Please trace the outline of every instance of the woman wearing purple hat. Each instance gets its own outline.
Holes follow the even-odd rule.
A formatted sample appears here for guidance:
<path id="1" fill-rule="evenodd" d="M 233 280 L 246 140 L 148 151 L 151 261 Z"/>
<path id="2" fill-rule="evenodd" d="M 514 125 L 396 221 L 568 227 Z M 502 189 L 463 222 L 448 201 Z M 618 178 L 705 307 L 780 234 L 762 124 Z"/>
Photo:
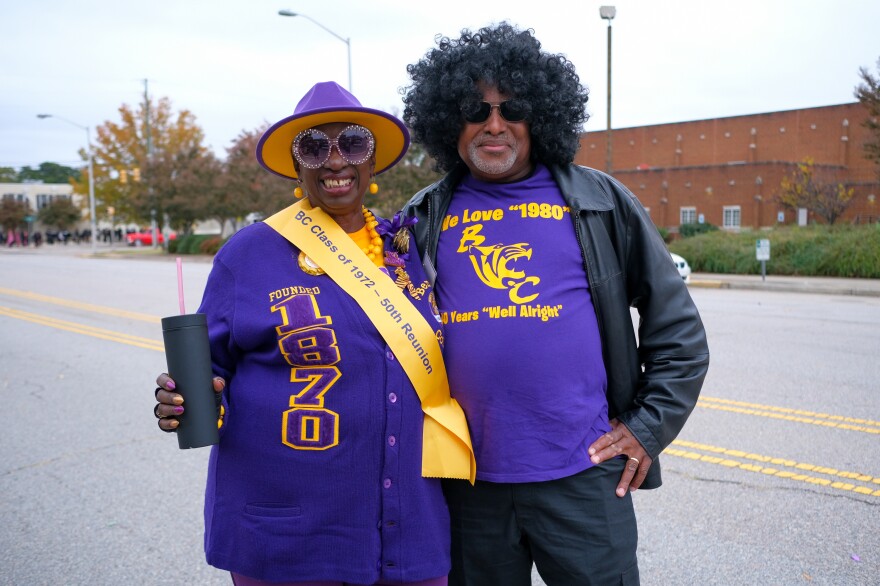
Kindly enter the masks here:
<path id="1" fill-rule="evenodd" d="M 441 351 L 444 338 L 431 284 L 425 275 L 405 221 L 378 219 L 362 205 L 366 191 L 376 192 L 375 176 L 393 166 L 407 151 L 410 136 L 401 121 L 387 113 L 363 107 L 355 97 L 334 82 L 317 83 L 298 103 L 294 114 L 273 125 L 260 139 L 255 156 L 268 171 L 296 181 L 297 202 L 263 222 L 248 226 L 232 237 L 216 255 L 199 312 L 206 313 L 220 414 L 220 440 L 211 452 L 205 502 L 205 547 L 208 564 L 230 571 L 235 585 L 445 585 L 450 565 L 449 522 L 439 478 L 475 478 L 475 465 L 464 414 L 449 392 Z M 157 378 L 155 414 L 162 430 L 174 431 L 186 406 L 167 373 Z"/>

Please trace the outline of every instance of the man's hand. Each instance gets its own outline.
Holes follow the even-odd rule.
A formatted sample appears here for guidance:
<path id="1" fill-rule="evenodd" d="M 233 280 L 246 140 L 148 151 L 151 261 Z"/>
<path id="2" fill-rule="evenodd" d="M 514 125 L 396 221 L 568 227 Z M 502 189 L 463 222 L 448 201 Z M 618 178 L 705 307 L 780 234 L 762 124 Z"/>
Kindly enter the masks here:
<path id="1" fill-rule="evenodd" d="M 612 458 L 624 455 L 629 456 L 616 491 L 617 497 L 624 497 L 627 491 L 633 492 L 639 488 L 644 480 L 653 461 L 628 428 L 616 419 L 610 421 L 612 430 L 598 438 L 590 447 L 588 452 L 593 463 L 598 464 Z"/>

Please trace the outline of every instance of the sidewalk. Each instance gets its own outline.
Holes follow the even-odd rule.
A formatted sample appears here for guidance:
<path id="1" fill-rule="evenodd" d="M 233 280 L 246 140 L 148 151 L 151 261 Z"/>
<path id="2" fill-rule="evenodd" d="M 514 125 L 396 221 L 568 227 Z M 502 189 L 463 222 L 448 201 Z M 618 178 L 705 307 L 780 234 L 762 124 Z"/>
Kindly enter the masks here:
<path id="1" fill-rule="evenodd" d="M 99 243 L 93 250 L 90 243 L 77 243 L 61 244 L 21 247 L 17 246 L 11 247 L 0 246 L 0 254 L 72 256 L 81 258 L 128 259 L 166 261 L 173 262 L 175 257 L 169 254 L 161 247 L 153 248 L 149 246 L 138 247 L 128 246 L 123 243 L 116 242 L 112 244 Z M 184 256 L 188 262 L 213 262 L 213 256 L 197 254 Z"/>
<path id="2" fill-rule="evenodd" d="M 711 288 L 746 289 L 758 290 L 880 297 L 880 279 L 866 279 L 767 275 L 763 281 L 761 275 L 748 275 L 692 273 L 689 287 Z M 164 260 L 174 259 L 161 249 L 127 247 L 120 243 L 109 244 L 99 243 L 94 254 L 90 244 L 83 243 L 79 244 L 72 243 L 68 245 L 44 245 L 38 248 L 0 247 L 0 253 L 25 254 L 44 254 L 67 255 L 97 258 L 118 258 Z M 188 262 L 211 262 L 213 257 L 206 255 L 186 256 Z"/>
<path id="3" fill-rule="evenodd" d="M 689 287 L 743 289 L 812 293 L 838 295 L 847 295 L 880 297 L 880 279 L 866 279 L 767 275 L 765 279 L 758 275 L 711 274 L 704 273 L 692 273 Z"/>

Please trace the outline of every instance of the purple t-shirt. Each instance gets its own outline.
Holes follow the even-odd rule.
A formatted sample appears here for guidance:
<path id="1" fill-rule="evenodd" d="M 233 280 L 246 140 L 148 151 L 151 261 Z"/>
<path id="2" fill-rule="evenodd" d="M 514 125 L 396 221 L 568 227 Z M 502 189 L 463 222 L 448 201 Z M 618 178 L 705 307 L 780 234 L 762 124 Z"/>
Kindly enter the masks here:
<path id="1" fill-rule="evenodd" d="M 548 170 L 540 165 L 528 179 L 510 184 L 485 183 L 468 176 L 459 184 L 442 225 L 438 251 L 436 293 L 446 331 L 445 357 L 453 396 L 460 402 L 468 418 L 477 461 L 477 479 L 495 482 L 526 482 L 551 480 L 577 473 L 591 466 L 587 451 L 591 443 L 610 429 L 607 412 L 606 377 L 597 322 L 583 261 L 568 207 Z"/>

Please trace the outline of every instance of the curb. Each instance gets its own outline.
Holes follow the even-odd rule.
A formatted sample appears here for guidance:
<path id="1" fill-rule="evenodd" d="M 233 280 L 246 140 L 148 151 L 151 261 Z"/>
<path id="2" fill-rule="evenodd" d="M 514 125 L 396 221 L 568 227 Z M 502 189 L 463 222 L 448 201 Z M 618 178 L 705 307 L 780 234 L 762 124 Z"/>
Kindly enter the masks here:
<path id="1" fill-rule="evenodd" d="M 723 280 L 698 280 L 692 279 L 688 285 L 695 288 L 736 289 L 787 292 L 873 297 L 880 297 L 880 289 L 863 287 L 851 287 L 843 285 L 812 283 L 795 284 L 780 282 L 753 281 Z"/>
<path id="2" fill-rule="evenodd" d="M 708 288 L 730 288 L 729 283 L 724 281 L 718 280 L 696 280 L 692 279 L 687 283 L 689 287 Z"/>

